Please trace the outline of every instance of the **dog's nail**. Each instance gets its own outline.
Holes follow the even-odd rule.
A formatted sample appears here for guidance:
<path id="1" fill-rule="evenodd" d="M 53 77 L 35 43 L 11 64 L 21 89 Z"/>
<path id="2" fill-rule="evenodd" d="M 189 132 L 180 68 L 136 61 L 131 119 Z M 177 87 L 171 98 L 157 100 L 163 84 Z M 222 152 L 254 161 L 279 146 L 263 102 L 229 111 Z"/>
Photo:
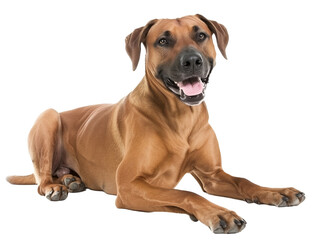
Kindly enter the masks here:
<path id="1" fill-rule="evenodd" d="M 51 196 L 53 192 L 52 188 L 51 191 L 45 195 L 46 198 L 50 200 L 51 200 Z"/>
<path id="2" fill-rule="evenodd" d="M 244 222 L 240 220 L 234 219 L 234 223 L 239 226 L 241 226 Z"/>
<path id="3" fill-rule="evenodd" d="M 226 221 L 222 220 L 220 220 L 220 225 L 223 229 L 227 228 L 227 224 Z"/>
<path id="4" fill-rule="evenodd" d="M 198 220 L 195 216 L 191 214 L 190 216 L 189 214 L 189 216 L 192 221 L 197 222 Z"/>
<path id="5" fill-rule="evenodd" d="M 288 206 L 289 198 L 287 196 L 283 196 L 282 198 L 282 202 L 277 206 L 279 207 L 287 207 Z"/>

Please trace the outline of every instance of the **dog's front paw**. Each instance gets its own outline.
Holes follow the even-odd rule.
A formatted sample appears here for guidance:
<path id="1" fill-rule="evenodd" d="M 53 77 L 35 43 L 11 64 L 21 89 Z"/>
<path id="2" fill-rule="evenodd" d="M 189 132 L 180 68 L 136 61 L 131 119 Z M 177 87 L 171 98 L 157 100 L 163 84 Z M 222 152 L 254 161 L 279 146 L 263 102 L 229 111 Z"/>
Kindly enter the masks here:
<path id="1" fill-rule="evenodd" d="M 296 206 L 303 202 L 305 199 L 305 194 L 302 192 L 293 188 L 284 188 L 280 189 L 269 189 L 260 191 L 254 194 L 254 195 L 251 199 L 247 199 L 245 200 L 249 203 L 253 203 L 252 202 L 259 204 L 263 204 L 274 205 L 280 207 Z"/>
<path id="2" fill-rule="evenodd" d="M 280 200 L 279 204 L 275 204 L 276 206 L 281 207 L 296 206 L 303 202 L 305 199 L 305 195 L 304 193 L 293 188 L 287 188 L 280 191 L 279 192 L 279 193 L 282 197 L 281 202 Z"/>
<path id="3" fill-rule="evenodd" d="M 237 233 L 243 230 L 246 226 L 247 222 L 242 218 L 238 216 L 235 212 L 231 211 L 222 211 L 217 214 L 212 215 L 210 218 L 207 222 L 207 224 L 211 230 L 212 231 L 216 234 L 230 234 Z"/>

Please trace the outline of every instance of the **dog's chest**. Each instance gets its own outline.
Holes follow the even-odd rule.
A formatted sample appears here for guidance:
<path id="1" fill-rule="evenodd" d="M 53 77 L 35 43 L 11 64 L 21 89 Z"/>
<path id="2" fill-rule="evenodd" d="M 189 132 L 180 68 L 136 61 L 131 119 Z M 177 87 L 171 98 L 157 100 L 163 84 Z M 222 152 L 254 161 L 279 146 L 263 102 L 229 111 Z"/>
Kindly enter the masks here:
<path id="1" fill-rule="evenodd" d="M 188 150 L 189 148 L 186 142 L 183 147 L 174 145 L 176 146 L 174 148 L 168 149 L 168 151 L 165 155 L 161 160 L 156 160 L 156 158 L 149 160 L 154 163 L 152 168 L 148 168 L 145 172 L 145 176 L 146 181 L 155 186 L 168 188 L 174 188 L 185 174 L 190 171 L 191 171 L 191 167 L 190 162 L 188 158 Z"/>

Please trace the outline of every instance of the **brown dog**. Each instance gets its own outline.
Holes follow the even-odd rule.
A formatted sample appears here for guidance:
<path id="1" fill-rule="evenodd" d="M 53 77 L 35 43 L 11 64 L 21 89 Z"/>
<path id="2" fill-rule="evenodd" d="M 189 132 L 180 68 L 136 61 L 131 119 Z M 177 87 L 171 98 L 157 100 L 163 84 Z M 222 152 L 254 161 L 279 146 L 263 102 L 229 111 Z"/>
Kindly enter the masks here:
<path id="1" fill-rule="evenodd" d="M 225 26 L 199 15 L 170 20 L 152 20 L 145 26 L 134 30 L 126 39 L 126 49 L 133 63 L 133 71 L 137 67 L 140 55 L 141 42 L 146 46 L 146 75 L 133 92 L 116 104 L 112 105 L 94 105 L 60 113 L 50 109 L 40 115 L 29 135 L 29 148 L 35 171 L 33 175 L 8 177 L 8 181 L 14 184 L 38 184 L 38 192 L 53 201 L 64 200 L 70 192 L 83 191 L 85 187 L 117 195 L 116 207 L 145 211 L 165 211 L 189 214 L 193 220 L 199 220 L 216 233 L 237 233 L 245 227 L 246 222 L 235 213 L 212 203 L 200 196 L 191 192 L 177 190 L 173 189 L 186 173 L 191 173 L 205 192 L 215 195 L 228 197 L 257 203 L 273 205 L 281 207 L 299 205 L 305 198 L 305 194 L 293 188 L 267 188 L 258 186 L 243 178 L 232 177 L 223 171 L 218 143 L 214 132 L 208 122 L 208 112 L 203 101 L 210 74 L 216 62 L 216 54 L 212 39 L 212 33 L 216 36 L 218 48 L 226 59 L 225 49 L 228 42 L 228 34 Z"/>

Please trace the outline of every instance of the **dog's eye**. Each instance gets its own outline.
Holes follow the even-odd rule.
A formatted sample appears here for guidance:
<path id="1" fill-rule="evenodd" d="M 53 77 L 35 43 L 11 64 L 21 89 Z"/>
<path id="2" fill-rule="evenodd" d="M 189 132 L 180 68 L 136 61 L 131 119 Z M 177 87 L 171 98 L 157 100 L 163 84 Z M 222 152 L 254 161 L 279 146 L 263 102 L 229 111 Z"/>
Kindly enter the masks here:
<path id="1" fill-rule="evenodd" d="M 162 38 L 158 41 L 159 45 L 164 46 L 168 44 L 168 43 L 167 39 L 163 38 Z"/>
<path id="2" fill-rule="evenodd" d="M 197 40 L 200 42 L 204 41 L 207 37 L 208 36 L 204 33 L 199 33 L 197 37 Z"/>

